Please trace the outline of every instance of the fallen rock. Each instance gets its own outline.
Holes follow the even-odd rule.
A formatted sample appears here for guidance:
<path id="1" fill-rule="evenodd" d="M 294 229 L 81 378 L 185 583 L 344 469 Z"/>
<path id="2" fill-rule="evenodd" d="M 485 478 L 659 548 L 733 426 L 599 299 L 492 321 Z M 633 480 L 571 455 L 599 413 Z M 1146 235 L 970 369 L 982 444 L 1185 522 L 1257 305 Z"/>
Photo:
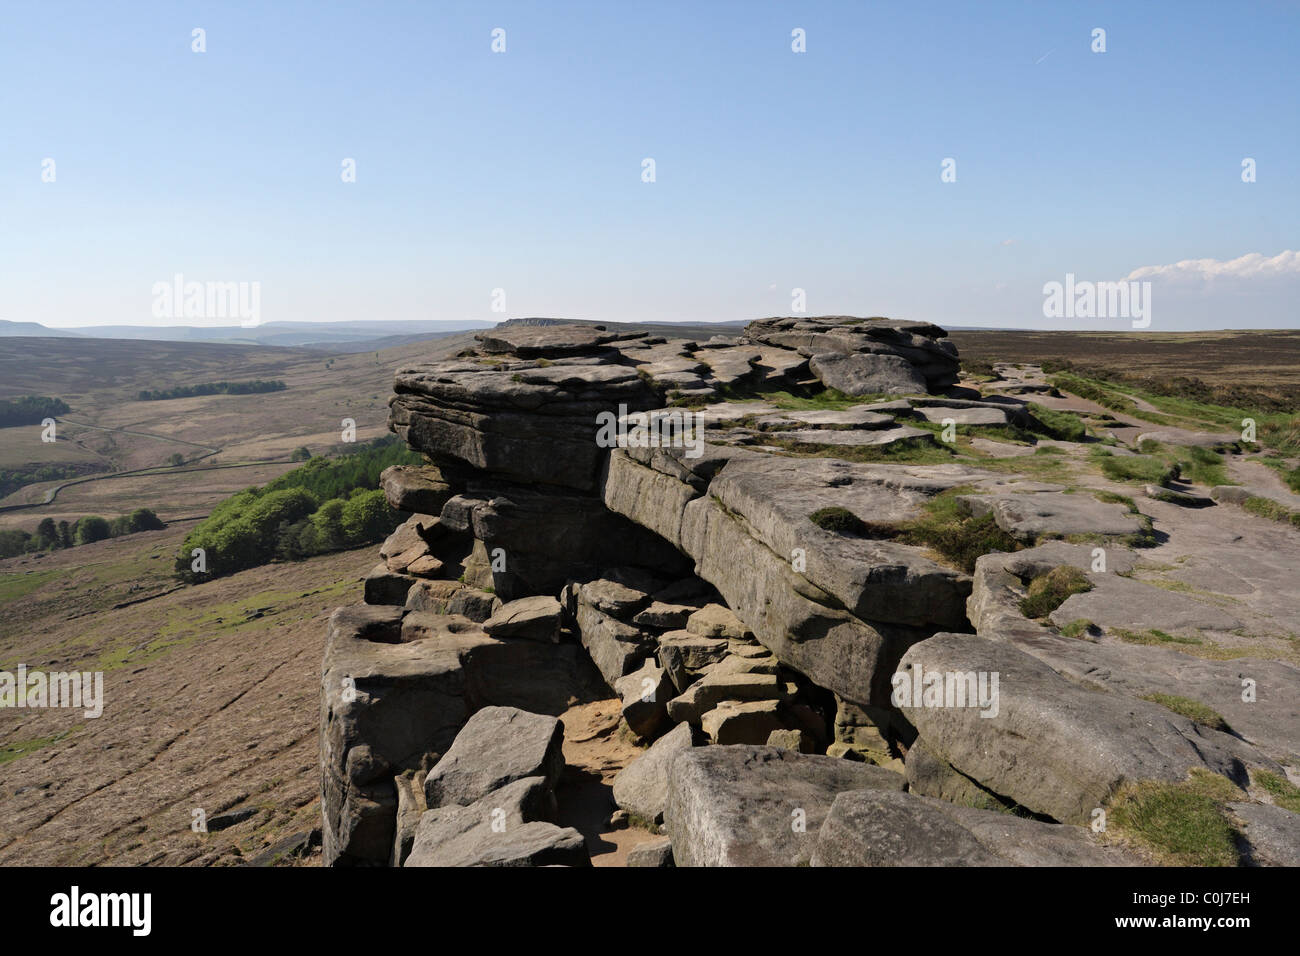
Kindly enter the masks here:
<path id="1" fill-rule="evenodd" d="M 527 777 L 541 777 L 549 789 L 557 782 L 564 765 L 562 751 L 563 727 L 554 717 L 529 713 L 510 707 L 487 707 L 474 714 L 457 735 L 451 746 L 429 773 L 424 782 L 425 797 L 429 808 L 471 804 L 503 786 Z"/>
<path id="2" fill-rule="evenodd" d="M 651 868 L 669 868 L 674 866 L 671 839 L 667 837 L 662 837 L 636 846 L 627 853 L 626 863 L 628 867 Z"/>
<path id="3" fill-rule="evenodd" d="M 650 739 L 656 738 L 669 722 L 667 703 L 676 691 L 666 671 L 652 660 L 646 660 L 639 669 L 615 681 L 615 689 L 622 699 L 622 715 L 630 730 L 639 737 Z"/>
<path id="4" fill-rule="evenodd" d="M 914 394 L 927 392 L 927 382 L 911 362 L 899 355 L 859 353 L 823 353 L 813 355 L 809 361 L 809 368 L 825 386 L 851 396 L 878 394 Z"/>
<path id="5" fill-rule="evenodd" d="M 680 751 L 696 745 L 696 733 L 689 725 L 681 724 L 658 740 L 646 751 L 634 759 L 615 776 L 613 786 L 613 799 L 619 807 L 649 823 L 659 823 L 662 819 L 667 799 L 669 767 L 674 756 Z"/>
<path id="6" fill-rule="evenodd" d="M 400 511 L 413 512 L 425 515 L 438 515 L 453 492 L 436 468 L 429 466 L 415 466 L 395 465 L 386 469 L 380 474 L 379 484 L 392 508 Z"/>

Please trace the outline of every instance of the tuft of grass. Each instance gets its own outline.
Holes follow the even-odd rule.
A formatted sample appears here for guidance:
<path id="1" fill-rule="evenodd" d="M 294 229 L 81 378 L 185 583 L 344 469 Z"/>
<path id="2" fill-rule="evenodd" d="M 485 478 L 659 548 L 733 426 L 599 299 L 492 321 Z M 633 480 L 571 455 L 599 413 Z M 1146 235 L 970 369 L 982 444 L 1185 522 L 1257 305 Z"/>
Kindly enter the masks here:
<path id="1" fill-rule="evenodd" d="M 1090 620 L 1079 618 L 1069 622 L 1060 628 L 1060 632 L 1063 636 L 1071 638 L 1078 638 L 1093 631 L 1096 627 Z"/>
<path id="2" fill-rule="evenodd" d="M 1097 458 L 1106 477 L 1115 481 L 1142 483 L 1150 483 L 1163 486 L 1179 476 L 1178 465 L 1169 465 L 1157 458 L 1149 456 L 1130 456 L 1098 455 Z"/>
<path id="3" fill-rule="evenodd" d="M 1293 812 L 1300 813 L 1300 787 L 1297 787 L 1287 779 L 1271 772 L 1261 770 L 1254 773 L 1254 782 L 1271 795 L 1275 804 Z"/>
<path id="4" fill-rule="evenodd" d="M 1163 864 L 1190 866 L 1237 866 L 1242 862 L 1237 846 L 1238 833 L 1226 814 L 1224 804 L 1244 797 L 1242 791 L 1226 778 L 1204 771 L 1193 770 L 1188 780 L 1180 783 L 1148 782 L 1123 785 L 1111 801 L 1109 816 L 1112 829 L 1131 837 L 1151 851 Z"/>
<path id="5" fill-rule="evenodd" d="M 1243 502 L 1242 507 L 1249 512 L 1268 519 L 1281 522 L 1288 522 L 1300 528 L 1300 512 L 1294 512 L 1278 502 L 1271 499 L 1258 496 L 1251 496 Z"/>
<path id="6" fill-rule="evenodd" d="M 982 555 L 996 551 L 1011 552 L 1021 549 L 1021 543 L 999 527 L 990 513 L 976 518 L 955 498 L 960 489 L 952 489 L 927 501 L 924 515 L 900 525 L 896 538 L 906 543 L 926 547 L 936 552 L 967 573 L 973 573 L 977 559 Z"/>
<path id="7" fill-rule="evenodd" d="M 1098 500 L 1105 503 L 1117 503 L 1125 505 L 1128 511 L 1132 513 L 1137 513 L 1138 509 L 1136 503 L 1133 498 L 1104 490 L 1094 492 L 1094 496 Z"/>
<path id="8" fill-rule="evenodd" d="M 1050 409 L 1030 402 L 1028 408 L 1032 420 L 1031 429 L 1053 439 L 1077 442 L 1083 441 L 1087 436 L 1087 429 L 1082 419 L 1072 412 Z"/>
<path id="9" fill-rule="evenodd" d="M 926 435 L 902 439 L 884 446 L 862 446 L 828 445 L 793 441 L 765 436 L 761 439 L 762 443 L 781 448 L 789 453 L 803 457 L 825 457 L 860 463 L 891 462 L 918 464 L 934 464 L 950 462 L 955 453 L 947 446 Z"/>
<path id="10" fill-rule="evenodd" d="M 1146 645 L 1156 645 L 1172 643 L 1179 644 L 1199 645 L 1203 643 L 1199 638 L 1175 636 L 1158 629 L 1150 629 L 1138 631 L 1116 628 L 1114 632 L 1116 636 L 1127 643 Z"/>
<path id="11" fill-rule="evenodd" d="M 1072 595 L 1089 591 L 1094 587 L 1082 570 L 1072 566 L 1062 565 L 1034 578 L 1030 583 L 1026 597 L 1020 603 L 1020 610 L 1027 617 L 1034 619 L 1045 617 L 1054 611 Z"/>
<path id="12" fill-rule="evenodd" d="M 866 523 L 844 507 L 833 506 L 820 509 L 809 516 L 810 520 L 820 528 L 839 534 L 862 535 L 867 531 Z"/>
<path id="13" fill-rule="evenodd" d="M 1161 693 L 1154 693 L 1149 695 L 1145 695 L 1142 699 L 1156 703 L 1171 711 L 1187 718 L 1198 724 L 1223 732 L 1230 732 L 1231 729 L 1224 718 L 1216 711 L 1204 704 L 1191 698 Z"/>
<path id="14" fill-rule="evenodd" d="M 1045 446 L 1041 445 L 1036 447 L 1034 453 L 1038 455 L 1054 454 L 1057 455 L 1065 455 L 1065 450 L 1055 446 Z"/>

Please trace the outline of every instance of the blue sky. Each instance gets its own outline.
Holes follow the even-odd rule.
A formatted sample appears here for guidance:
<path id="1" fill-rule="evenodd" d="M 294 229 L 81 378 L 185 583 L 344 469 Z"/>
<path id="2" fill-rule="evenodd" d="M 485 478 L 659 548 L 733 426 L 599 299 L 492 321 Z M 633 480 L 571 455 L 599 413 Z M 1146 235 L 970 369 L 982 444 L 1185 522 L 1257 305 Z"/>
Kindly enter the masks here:
<path id="1" fill-rule="evenodd" d="M 1297 326 L 1300 283 L 1300 5 L 1293 3 L 548 3 L 0 3 L 0 318 L 57 325 L 154 324 L 152 286 L 181 272 L 187 280 L 260 282 L 261 320 L 480 319 L 541 315 L 610 320 L 730 320 L 791 313 L 793 288 L 805 289 L 808 313 L 881 314 L 950 324 L 1125 329 L 1127 319 L 1054 320 L 1043 317 L 1044 282 L 1121 280 L 1139 270 L 1154 283 L 1152 329 Z M 1241 182 L 1242 158 L 1256 160 L 1257 182 Z M 957 182 L 940 182 L 941 162 L 956 159 Z M 206 53 L 191 52 L 192 28 L 206 30 Z M 806 30 L 807 53 L 791 52 L 793 28 Z M 491 30 L 506 30 L 506 53 L 491 52 Z M 1091 52 L 1093 28 L 1106 29 L 1106 53 Z M 356 159 L 357 182 L 341 182 L 343 159 Z M 656 182 L 642 183 L 643 158 L 655 159 Z M 493 289 L 505 290 L 505 314 L 491 311 Z M 41 182 L 44 159 L 55 160 L 56 181 Z"/>

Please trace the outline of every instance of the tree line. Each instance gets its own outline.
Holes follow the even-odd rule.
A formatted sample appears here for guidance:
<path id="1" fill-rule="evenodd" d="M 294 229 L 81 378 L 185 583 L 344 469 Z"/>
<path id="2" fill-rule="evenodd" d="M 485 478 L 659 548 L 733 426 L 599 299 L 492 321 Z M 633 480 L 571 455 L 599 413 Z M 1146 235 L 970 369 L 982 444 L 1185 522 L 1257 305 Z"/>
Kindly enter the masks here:
<path id="1" fill-rule="evenodd" d="M 24 553 L 55 550 L 73 547 L 128 534 L 165 528 L 165 524 L 151 509 L 141 508 L 110 520 L 100 516 L 85 516 L 71 523 L 66 520 L 56 522 L 48 517 L 41 519 L 34 534 L 19 529 L 0 530 L 0 557 L 12 557 Z"/>
<path id="2" fill-rule="evenodd" d="M 252 394 L 279 391 L 288 388 L 282 380 L 253 380 L 242 382 L 223 381 L 187 386 L 177 386 L 165 389 L 140 390 L 137 398 L 142 401 L 151 401 L 219 394 Z"/>
<path id="3" fill-rule="evenodd" d="M 65 402 L 57 398 L 30 395 L 12 399 L 0 400 L 0 427 L 9 427 L 34 424 L 38 424 L 47 418 L 66 414 L 71 409 Z"/>
<path id="4" fill-rule="evenodd" d="M 380 473 L 392 464 L 418 464 L 423 460 L 392 435 L 331 458 L 317 456 L 261 487 L 249 488 L 220 503 L 185 539 L 174 567 L 178 578 L 190 582 L 228 574 L 279 560 L 298 560 L 318 554 L 374 543 L 389 535 L 404 516 L 390 507 L 382 491 L 377 488 Z M 196 572 L 194 550 L 202 548 L 204 569 Z"/>

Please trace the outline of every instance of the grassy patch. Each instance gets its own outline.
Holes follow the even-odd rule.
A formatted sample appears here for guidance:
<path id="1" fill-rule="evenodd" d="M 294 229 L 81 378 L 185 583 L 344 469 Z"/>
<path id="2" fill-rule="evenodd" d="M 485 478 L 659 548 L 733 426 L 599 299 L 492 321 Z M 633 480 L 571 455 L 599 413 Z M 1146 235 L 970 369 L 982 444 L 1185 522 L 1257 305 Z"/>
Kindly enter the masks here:
<path id="1" fill-rule="evenodd" d="M 62 740 L 81 729 L 85 725 L 79 725 L 68 730 L 45 737 L 35 738 L 10 744 L 0 745 L 0 765 L 6 764 Z"/>
<path id="2" fill-rule="evenodd" d="M 1077 442 L 1083 441 L 1087 435 L 1086 426 L 1079 416 L 1071 412 L 1051 409 L 1031 403 L 1029 409 L 1033 422 L 1031 429 L 1053 439 Z"/>
<path id="3" fill-rule="evenodd" d="M 840 534 L 862 535 L 867 531 L 867 524 L 847 509 L 840 507 L 834 506 L 818 510 L 809 516 L 810 520 L 819 527 L 825 530 Z"/>
<path id="4" fill-rule="evenodd" d="M 1203 643 L 1199 638 L 1175 636 L 1158 629 L 1149 629 L 1138 631 L 1116 628 L 1114 632 L 1115 636 L 1127 643 L 1146 645 L 1176 644 L 1199 645 Z"/>
<path id="5" fill-rule="evenodd" d="M 953 450 L 926 435 L 902 439 L 883 446 L 865 446 L 833 445 L 792 441 L 763 435 L 761 443 L 773 446 L 802 457 L 826 457 L 860 463 L 888 462 L 918 464 L 934 464 L 950 462 L 954 454 Z"/>
<path id="6" fill-rule="evenodd" d="M 1045 617 L 1054 611 L 1072 595 L 1089 591 L 1094 587 L 1082 570 L 1072 566 L 1062 565 L 1034 578 L 1029 585 L 1027 595 L 1020 603 L 1020 610 L 1027 617 L 1034 619 Z"/>
<path id="7" fill-rule="evenodd" d="M 60 575 L 60 569 L 49 569 L 27 573 L 11 573 L 0 575 L 0 603 L 17 600 L 38 589 L 51 579 Z"/>
<path id="8" fill-rule="evenodd" d="M 1300 789 L 1285 778 L 1267 771 L 1260 770 L 1255 772 L 1253 781 L 1272 796 L 1275 804 L 1293 812 L 1300 813 Z"/>
<path id="9" fill-rule="evenodd" d="M 1191 698 L 1161 693 L 1154 693 L 1141 698 L 1156 703 L 1171 711 L 1187 718 L 1198 724 L 1220 731 L 1227 732 L 1231 729 L 1224 718 L 1216 711 L 1204 704 Z"/>
<path id="10" fill-rule="evenodd" d="M 1097 455 L 1096 459 L 1100 464 L 1103 474 L 1108 478 L 1115 481 L 1164 485 L 1178 477 L 1179 471 L 1176 465 L 1172 466 L 1157 458 L 1143 455 L 1131 456 Z"/>
<path id="11" fill-rule="evenodd" d="M 973 573 L 977 557 L 996 551 L 1009 552 L 1020 550 L 1021 544 L 997 525 L 991 513 L 976 518 L 957 499 L 958 488 L 933 497 L 927 504 L 923 515 L 901 526 L 897 538 L 906 543 L 927 547 L 943 556 L 967 573 Z"/>
<path id="12" fill-rule="evenodd" d="M 1090 620 L 1079 618 L 1071 621 L 1059 629 L 1063 636 L 1071 638 L 1079 638 L 1095 630 L 1095 626 Z"/>
<path id="13" fill-rule="evenodd" d="M 1146 782 L 1122 787 L 1111 802 L 1109 819 L 1113 829 L 1131 837 L 1151 851 L 1165 864 L 1191 866 L 1235 866 L 1240 864 L 1236 831 L 1223 809 L 1225 803 L 1243 798 L 1244 794 L 1229 779 L 1207 772 L 1194 770 L 1187 781 L 1177 784 Z"/>
<path id="14" fill-rule="evenodd" d="M 1062 372 L 1051 376 L 1048 380 L 1050 384 L 1059 389 L 1066 391 L 1115 411 L 1123 413 L 1134 414 L 1138 411 L 1136 404 L 1130 399 L 1116 391 L 1098 382 L 1080 377 L 1071 373 Z"/>
<path id="15" fill-rule="evenodd" d="M 1294 512 L 1280 503 L 1271 499 L 1258 496 L 1251 496 L 1243 502 L 1242 507 L 1249 512 L 1268 519 L 1281 522 L 1288 522 L 1300 528 L 1300 512 Z"/>

